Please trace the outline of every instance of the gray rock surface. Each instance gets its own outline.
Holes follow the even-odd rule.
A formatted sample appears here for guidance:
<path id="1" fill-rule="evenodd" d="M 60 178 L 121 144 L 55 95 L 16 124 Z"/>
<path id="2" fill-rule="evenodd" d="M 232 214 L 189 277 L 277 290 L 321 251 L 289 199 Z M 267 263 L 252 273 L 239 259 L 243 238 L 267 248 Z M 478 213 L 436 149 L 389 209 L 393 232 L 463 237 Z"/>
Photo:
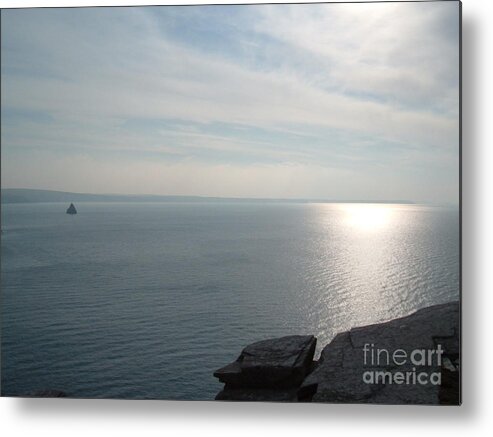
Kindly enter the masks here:
<path id="1" fill-rule="evenodd" d="M 213 375 L 226 385 L 226 389 L 239 388 L 245 388 L 278 389 L 291 388 L 299 386 L 311 369 L 316 345 L 316 338 L 311 335 L 293 335 L 280 338 L 264 340 L 251 344 L 244 348 L 237 360 L 218 370 Z"/>
<path id="2" fill-rule="evenodd" d="M 227 385 L 215 398 L 219 400 L 293 402 L 297 401 L 398 404 L 460 404 L 460 307 L 458 301 L 421 309 L 408 316 L 381 323 L 355 328 L 339 334 L 322 350 L 319 362 L 312 362 L 317 340 L 312 336 L 290 336 L 253 343 L 245 348 L 237 360 L 216 371 L 214 375 Z M 418 384 L 412 378 L 419 373 L 441 375 L 441 384 Z M 409 381 L 396 383 L 395 374 L 408 375 Z M 380 380 L 368 382 L 363 376 L 380 374 Z M 425 354 L 426 362 L 413 361 L 409 358 L 417 351 L 416 359 Z M 397 363 L 392 354 L 399 349 Z"/>
<path id="3" fill-rule="evenodd" d="M 450 368 L 450 363 L 457 363 L 459 351 L 459 302 L 454 302 L 422 309 L 408 316 L 383 323 L 356 328 L 336 336 L 330 344 L 323 349 L 317 368 L 303 382 L 299 390 L 299 399 L 311 398 L 312 402 L 339 402 L 401 404 L 420 404 L 459 403 L 459 365 Z M 386 379 L 377 383 L 366 383 L 363 379 L 364 372 L 381 372 L 383 371 L 409 373 L 439 373 L 446 378 L 445 384 L 435 385 L 431 384 L 407 383 L 397 384 Z M 402 364 L 397 364 L 383 351 L 377 361 L 377 349 L 388 351 L 391 355 L 397 349 L 405 351 L 408 357 L 416 350 L 424 350 L 427 358 L 425 365 L 416 365 L 408 360 Z M 437 350 L 439 344 L 444 351 L 439 362 L 435 353 L 428 362 L 429 350 Z M 374 360 L 371 359 L 370 350 L 366 354 L 366 363 L 364 348 L 370 349 L 373 344 Z"/>

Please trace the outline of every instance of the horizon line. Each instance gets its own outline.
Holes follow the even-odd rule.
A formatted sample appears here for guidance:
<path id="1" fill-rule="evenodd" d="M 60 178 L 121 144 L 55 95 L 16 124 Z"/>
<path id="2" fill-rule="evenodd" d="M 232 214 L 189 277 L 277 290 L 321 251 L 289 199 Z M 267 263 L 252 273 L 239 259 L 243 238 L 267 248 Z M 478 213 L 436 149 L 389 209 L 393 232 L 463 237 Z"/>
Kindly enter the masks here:
<path id="1" fill-rule="evenodd" d="M 3 188 L 2 186 L 1 191 L 26 191 L 52 193 L 67 195 L 86 196 L 111 196 L 125 198 L 131 197 L 146 198 L 187 198 L 204 199 L 233 200 L 246 201 L 250 200 L 255 201 L 273 201 L 296 202 L 319 203 L 367 203 L 410 204 L 418 205 L 421 204 L 432 204 L 437 202 L 432 202 L 418 201 L 403 199 L 339 199 L 317 198 L 305 198 L 299 197 L 287 198 L 265 197 L 242 197 L 228 196 L 206 195 L 180 194 L 144 194 L 112 193 L 96 193 L 58 190 L 35 188 Z M 453 204 L 450 202 L 442 202 L 445 204 Z"/>

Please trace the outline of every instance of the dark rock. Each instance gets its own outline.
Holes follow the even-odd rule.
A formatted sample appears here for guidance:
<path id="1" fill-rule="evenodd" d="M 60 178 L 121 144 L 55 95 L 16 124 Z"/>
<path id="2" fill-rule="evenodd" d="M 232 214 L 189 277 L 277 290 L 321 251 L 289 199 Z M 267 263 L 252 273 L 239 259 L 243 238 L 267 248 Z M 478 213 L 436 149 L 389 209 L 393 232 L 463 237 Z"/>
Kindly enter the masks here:
<path id="1" fill-rule="evenodd" d="M 408 316 L 383 323 L 355 328 L 337 335 L 331 343 L 323 349 L 317 368 L 304 380 L 298 391 L 298 399 L 319 402 L 379 403 L 390 404 L 422 404 L 459 403 L 458 388 L 458 370 L 453 376 L 449 375 L 451 362 L 459 355 L 459 305 L 457 301 L 447 304 L 434 306 L 420 310 Z M 387 361 L 383 353 L 383 360 L 377 363 L 371 361 L 367 352 L 365 364 L 364 344 L 380 349 L 384 349 L 391 353 L 400 348 L 408 354 L 417 349 L 435 350 L 439 344 L 443 351 L 441 368 L 438 362 L 416 368 L 411 362 L 399 366 L 391 359 Z M 446 380 L 445 385 L 419 384 L 400 384 L 385 382 L 367 384 L 363 379 L 364 372 L 383 372 L 381 371 L 398 372 L 425 372 L 429 375 L 435 372 L 441 373 Z"/>
<path id="2" fill-rule="evenodd" d="M 455 365 L 448 366 L 447 364 L 442 367 L 442 381 L 439 393 L 439 398 L 440 404 L 449 405 L 456 405 L 460 404 L 460 366 L 458 363 L 454 363 Z"/>
<path id="3" fill-rule="evenodd" d="M 312 336 L 293 335 L 284 337 L 256 342 L 246 347 L 237 360 L 218 370 L 213 374 L 229 388 L 273 388 L 280 389 L 298 387 L 311 369 L 316 345 L 316 338 Z"/>
<path id="4" fill-rule="evenodd" d="M 73 215 L 77 214 L 77 211 L 73 203 L 72 202 L 66 212 L 68 214 Z"/>
<path id="5" fill-rule="evenodd" d="M 394 404 L 437 404 L 460 405 L 460 309 L 458 301 L 422 309 L 408 316 L 381 323 L 355 328 L 339 334 L 322 351 L 318 362 L 313 362 L 316 340 L 313 336 L 291 336 L 257 342 L 246 347 L 237 360 L 216 371 L 214 375 L 227 385 L 215 398 L 221 400 L 255 401 L 365 403 Z M 428 358 L 426 364 L 410 358 L 417 350 Z M 425 383 L 418 382 L 418 376 L 422 373 L 426 374 Z M 393 360 L 393 353 L 399 349 L 399 361 Z M 371 353 L 376 353 L 380 359 L 373 360 Z M 367 375 L 373 375 L 375 380 L 365 380 Z M 429 383 L 432 374 L 436 383 Z M 379 356 L 377 350 L 384 351 Z"/>

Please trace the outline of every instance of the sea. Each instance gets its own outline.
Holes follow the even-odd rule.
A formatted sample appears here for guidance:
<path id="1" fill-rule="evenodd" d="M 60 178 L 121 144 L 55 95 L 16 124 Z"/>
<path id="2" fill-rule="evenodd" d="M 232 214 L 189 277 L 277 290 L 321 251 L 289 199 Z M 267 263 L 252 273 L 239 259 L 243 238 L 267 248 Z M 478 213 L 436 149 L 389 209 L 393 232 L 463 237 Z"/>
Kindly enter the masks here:
<path id="1" fill-rule="evenodd" d="M 230 202 L 98 203 L 77 203 L 78 215 L 66 215 L 66 203 L 3 204 L 1 210 L 1 391 L 3 396 L 24 396 L 43 390 L 62 390 L 70 397 L 143 399 L 212 400 L 222 387 L 212 372 L 237 358 L 243 347 L 254 341 L 293 334 L 314 334 L 318 340 L 316 355 L 337 333 L 356 327 L 407 315 L 418 309 L 459 299 L 460 263 L 459 208 L 408 204 L 354 204 L 259 202 Z"/>

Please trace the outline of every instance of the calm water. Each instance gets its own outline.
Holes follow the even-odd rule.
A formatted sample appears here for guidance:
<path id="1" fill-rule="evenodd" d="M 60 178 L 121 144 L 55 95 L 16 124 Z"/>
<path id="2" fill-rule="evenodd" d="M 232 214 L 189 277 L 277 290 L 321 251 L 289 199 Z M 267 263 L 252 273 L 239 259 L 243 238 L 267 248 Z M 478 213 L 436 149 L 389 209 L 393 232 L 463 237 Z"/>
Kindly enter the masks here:
<path id="1" fill-rule="evenodd" d="M 355 326 L 402 316 L 418 308 L 459 298 L 459 215 L 456 209 L 407 205 L 264 204 L 219 203 L 215 204 L 123 204 L 79 203 L 77 216 L 65 215 L 65 204 L 23 204 L 2 206 L 1 269 L 2 395 L 19 395 L 42 389 L 60 389 L 75 397 L 97 397 L 183 399 L 212 399 L 222 386 L 212 377 L 212 371 L 236 358 L 243 346 L 255 340 L 295 333 L 314 333 L 323 347 L 338 332 Z"/>

